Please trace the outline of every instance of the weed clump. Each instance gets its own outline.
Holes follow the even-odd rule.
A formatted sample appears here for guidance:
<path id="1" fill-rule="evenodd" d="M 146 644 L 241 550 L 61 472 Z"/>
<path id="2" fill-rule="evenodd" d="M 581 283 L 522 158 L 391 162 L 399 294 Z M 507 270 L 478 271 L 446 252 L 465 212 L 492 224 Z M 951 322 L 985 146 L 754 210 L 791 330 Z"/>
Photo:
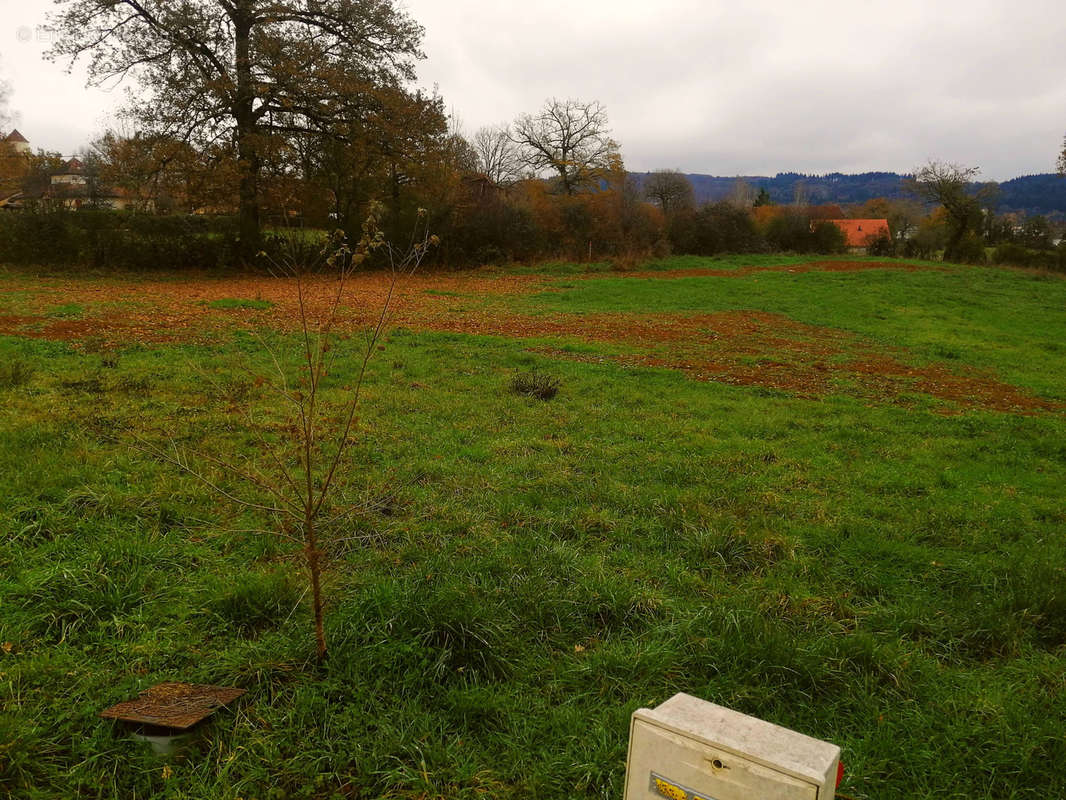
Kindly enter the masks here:
<path id="1" fill-rule="evenodd" d="M 555 397 L 561 385 L 559 380 L 550 375 L 533 370 L 528 372 L 516 374 L 511 380 L 509 386 L 511 391 L 516 394 L 528 397 L 547 401 Z"/>
<path id="2" fill-rule="evenodd" d="M 0 364 L 0 389 L 6 389 L 17 388 L 26 384 L 31 380 L 36 371 L 33 365 L 27 361 L 15 357 Z"/>

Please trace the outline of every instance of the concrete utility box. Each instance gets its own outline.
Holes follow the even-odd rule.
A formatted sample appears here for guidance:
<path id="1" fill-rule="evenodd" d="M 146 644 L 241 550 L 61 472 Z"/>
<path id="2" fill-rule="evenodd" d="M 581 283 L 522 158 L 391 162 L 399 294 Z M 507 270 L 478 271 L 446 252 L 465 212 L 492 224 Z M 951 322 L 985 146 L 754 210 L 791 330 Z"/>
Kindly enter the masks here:
<path id="1" fill-rule="evenodd" d="M 840 751 L 839 747 L 684 694 L 678 694 L 656 708 L 636 710 L 632 718 L 624 800 L 817 800 L 834 800 Z"/>

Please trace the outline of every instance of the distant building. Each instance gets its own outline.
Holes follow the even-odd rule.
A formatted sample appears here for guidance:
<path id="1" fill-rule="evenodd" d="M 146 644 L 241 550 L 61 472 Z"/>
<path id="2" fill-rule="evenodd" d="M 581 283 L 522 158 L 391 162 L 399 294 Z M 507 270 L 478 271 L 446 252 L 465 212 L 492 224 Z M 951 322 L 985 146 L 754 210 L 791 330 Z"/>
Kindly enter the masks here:
<path id="1" fill-rule="evenodd" d="M 51 185 L 54 186 L 64 185 L 69 186 L 84 186 L 88 185 L 88 180 L 84 171 L 84 164 L 76 158 L 72 158 L 64 165 L 63 169 L 51 175 Z"/>
<path id="2" fill-rule="evenodd" d="M 891 232 L 886 219 L 830 219 L 825 221 L 836 225 L 843 233 L 849 250 L 859 250 L 864 251 L 875 242 L 880 239 L 891 239 Z"/>
<path id="3" fill-rule="evenodd" d="M 29 154 L 31 151 L 30 143 L 16 128 L 4 137 L 4 142 L 11 146 L 17 154 Z"/>
<path id="4" fill-rule="evenodd" d="M 138 207 L 135 201 L 126 190 L 103 185 L 86 171 L 84 163 L 73 157 L 49 176 L 49 184 L 44 188 L 24 191 L 7 199 L 5 207 L 9 209 L 18 209 L 40 207 L 61 208 L 71 210 L 86 208 L 108 209 L 121 211 Z"/>

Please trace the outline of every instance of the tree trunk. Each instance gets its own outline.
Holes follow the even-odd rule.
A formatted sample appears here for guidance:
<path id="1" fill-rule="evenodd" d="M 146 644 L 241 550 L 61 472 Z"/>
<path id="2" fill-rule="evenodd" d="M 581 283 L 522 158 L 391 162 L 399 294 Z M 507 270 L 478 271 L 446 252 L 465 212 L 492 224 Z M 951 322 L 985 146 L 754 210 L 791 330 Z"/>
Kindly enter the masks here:
<path id="1" fill-rule="evenodd" d="M 236 90 L 234 114 L 236 125 L 236 144 L 238 153 L 239 185 L 239 256 L 245 265 L 252 265 L 260 249 L 259 177 L 261 168 L 256 138 L 257 128 L 254 105 L 254 90 L 251 63 L 251 20 L 244 12 L 234 18 Z"/>
<path id="2" fill-rule="evenodd" d="M 245 143 L 247 137 L 238 132 L 239 171 L 240 169 L 238 230 L 239 240 L 239 256 L 246 265 L 252 264 L 260 250 L 260 218 L 258 192 L 259 163 L 253 147 Z"/>
<path id="3" fill-rule="evenodd" d="M 327 649 L 324 631 L 324 623 L 323 600 L 321 585 L 321 554 L 317 547 L 317 538 L 313 520 L 309 519 L 305 521 L 305 554 L 311 578 L 317 660 L 321 663 L 326 659 Z"/>

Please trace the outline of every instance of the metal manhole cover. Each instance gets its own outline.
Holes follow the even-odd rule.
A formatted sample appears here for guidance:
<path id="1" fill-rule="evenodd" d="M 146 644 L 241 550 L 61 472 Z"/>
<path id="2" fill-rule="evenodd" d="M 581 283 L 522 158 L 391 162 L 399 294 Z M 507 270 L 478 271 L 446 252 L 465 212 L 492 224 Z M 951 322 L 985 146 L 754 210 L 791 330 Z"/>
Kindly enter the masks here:
<path id="1" fill-rule="evenodd" d="M 100 713 L 100 717 L 183 730 L 190 728 L 208 717 L 217 709 L 226 705 L 246 693 L 243 689 L 205 685 L 199 685 L 176 682 L 166 682 L 153 687 L 141 693 L 137 699 L 117 704 Z"/>

